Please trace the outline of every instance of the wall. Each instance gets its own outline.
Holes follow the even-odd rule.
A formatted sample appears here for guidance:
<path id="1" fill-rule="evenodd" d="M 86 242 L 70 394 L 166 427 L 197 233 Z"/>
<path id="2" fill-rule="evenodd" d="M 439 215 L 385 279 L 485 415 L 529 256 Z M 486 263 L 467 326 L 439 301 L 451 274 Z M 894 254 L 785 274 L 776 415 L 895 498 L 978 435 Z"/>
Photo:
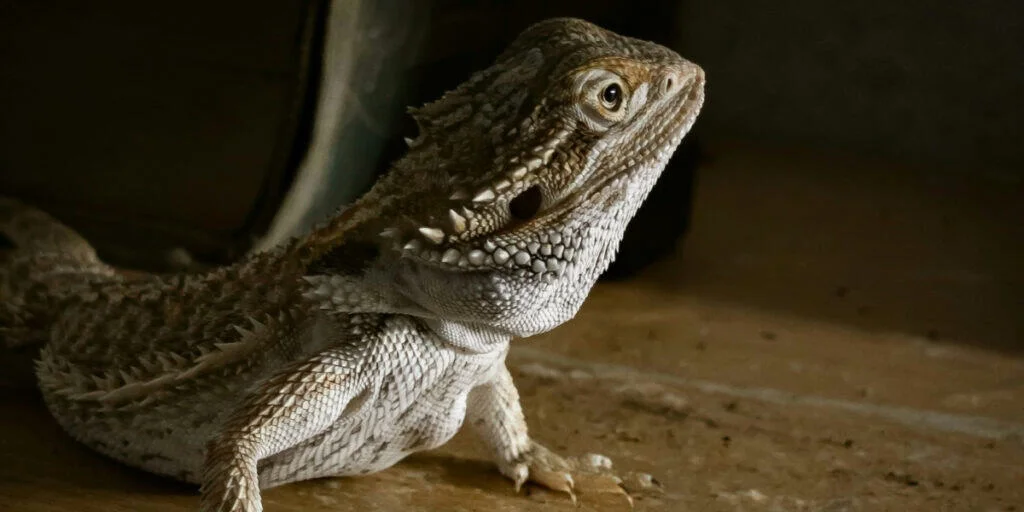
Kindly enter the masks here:
<path id="1" fill-rule="evenodd" d="M 1024 1 L 901 1 L 821 2 L 810 0 L 781 2 L 687 2 L 682 9 L 680 51 L 705 67 L 708 73 L 708 102 L 699 126 L 709 137 L 750 139 L 770 144 L 808 146 L 945 166 L 988 167 L 1024 174 L 1024 145 L 1020 139 L 1024 121 Z"/>

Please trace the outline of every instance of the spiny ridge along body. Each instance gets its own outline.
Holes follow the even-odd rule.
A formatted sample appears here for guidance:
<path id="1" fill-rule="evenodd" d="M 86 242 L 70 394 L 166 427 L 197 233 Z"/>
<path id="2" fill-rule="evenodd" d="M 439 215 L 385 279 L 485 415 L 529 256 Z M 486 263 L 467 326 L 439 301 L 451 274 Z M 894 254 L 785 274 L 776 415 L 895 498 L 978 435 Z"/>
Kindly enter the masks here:
<path id="1" fill-rule="evenodd" d="M 499 470 L 519 486 L 529 480 L 570 494 L 583 487 L 623 490 L 606 457 L 561 457 L 530 438 L 516 390 L 504 361 L 511 340 L 549 330 L 573 317 L 613 257 L 626 227 L 697 116 L 703 102 L 704 76 L 699 67 L 657 44 L 618 35 L 577 19 L 552 19 L 529 27 L 487 68 L 441 98 L 411 112 L 420 127 L 407 152 L 366 195 L 307 234 L 273 250 L 251 255 L 231 266 L 200 274 L 126 279 L 99 260 L 83 240 L 55 220 L 16 202 L 0 201 L 0 231 L 17 245 L 13 257 L 0 261 L 0 333 L 12 344 L 45 341 L 36 374 L 52 415 L 72 436 L 102 453 L 139 468 L 201 484 L 203 510 L 261 510 L 259 488 L 315 477 L 363 474 L 387 468 L 411 452 L 444 444 L 465 423 L 482 439 Z"/>

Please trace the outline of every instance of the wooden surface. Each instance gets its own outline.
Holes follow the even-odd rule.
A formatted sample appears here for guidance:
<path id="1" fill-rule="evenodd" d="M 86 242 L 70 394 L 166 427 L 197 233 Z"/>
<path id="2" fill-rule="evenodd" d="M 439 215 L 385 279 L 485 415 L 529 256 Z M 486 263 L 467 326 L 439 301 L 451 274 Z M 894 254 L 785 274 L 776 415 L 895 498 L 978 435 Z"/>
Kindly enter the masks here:
<path id="1" fill-rule="evenodd" d="M 915 511 L 1020 510 L 1024 500 L 1024 338 L 1022 328 L 1024 237 L 1021 183 L 981 172 L 957 175 L 926 169 L 920 172 L 855 161 L 726 147 L 712 149 L 713 161 L 702 170 L 694 229 L 679 258 L 659 264 L 633 281 L 600 285 L 574 321 L 548 334 L 517 343 L 510 359 L 534 436 L 566 453 L 604 452 L 624 468 L 652 472 L 665 484 L 663 495 L 638 497 L 636 510 L 751 511 Z M 0 395 L 0 511 L 188 511 L 196 507 L 195 489 L 127 469 L 81 447 L 59 430 L 34 395 L 9 390 Z M 391 469 L 369 477 L 306 482 L 265 492 L 267 511 L 448 510 L 461 511 L 576 510 L 564 496 L 533 488 L 519 497 L 484 459 L 473 440 L 461 435 L 443 450 L 415 456 Z M 583 495 L 581 510 L 629 510 L 621 498 Z"/>

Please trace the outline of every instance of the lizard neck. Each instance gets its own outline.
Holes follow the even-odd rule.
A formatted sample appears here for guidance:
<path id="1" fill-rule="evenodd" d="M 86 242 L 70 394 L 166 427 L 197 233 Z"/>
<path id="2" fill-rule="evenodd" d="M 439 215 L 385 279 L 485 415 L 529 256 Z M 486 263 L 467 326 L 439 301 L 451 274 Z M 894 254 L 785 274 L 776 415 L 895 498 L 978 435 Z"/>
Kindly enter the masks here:
<path id="1" fill-rule="evenodd" d="M 508 334 L 483 324 L 472 324 L 434 318 L 426 318 L 422 320 L 434 333 L 451 346 L 461 350 L 480 354 L 507 350 L 512 337 Z"/>
<path id="2" fill-rule="evenodd" d="M 306 276 L 303 280 L 307 287 L 302 296 L 316 309 L 344 314 L 362 313 L 397 314 L 416 318 L 429 330 L 447 344 L 459 350 L 481 354 L 507 349 L 512 337 L 507 330 L 501 330 L 486 324 L 446 319 L 441 315 L 424 308 L 390 286 L 391 276 L 371 272 L 358 277 L 337 275 L 333 276 Z"/>

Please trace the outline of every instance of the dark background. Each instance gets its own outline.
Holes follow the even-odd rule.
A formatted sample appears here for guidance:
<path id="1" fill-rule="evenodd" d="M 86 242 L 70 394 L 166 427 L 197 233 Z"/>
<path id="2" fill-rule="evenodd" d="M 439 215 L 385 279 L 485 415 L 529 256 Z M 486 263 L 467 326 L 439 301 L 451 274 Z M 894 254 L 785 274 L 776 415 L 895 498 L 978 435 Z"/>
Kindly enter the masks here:
<path id="1" fill-rule="evenodd" d="M 722 259 L 742 252 L 748 239 L 779 245 L 769 234 L 784 229 L 817 233 L 791 242 L 847 253 L 846 267 L 871 266 L 871 279 L 882 280 L 894 260 L 934 265 L 936 276 L 947 262 L 970 261 L 975 276 L 948 279 L 995 279 L 998 293 L 973 305 L 980 314 L 993 306 L 1020 308 L 1018 272 L 1011 256 L 1024 224 L 1016 198 L 1024 198 L 1024 126 L 1024 3 L 1008 1 L 822 3 L 806 0 L 766 3 L 691 1 L 626 2 L 618 1 L 338 1 L 330 12 L 326 2 L 180 2 L 155 4 L 120 1 L 84 3 L 0 1 L 0 193 L 19 196 L 54 213 L 95 241 L 105 259 L 126 266 L 165 270 L 181 263 L 168 255 L 182 247 L 203 264 L 232 262 L 271 230 L 270 243 L 307 226 L 360 195 L 402 150 L 401 136 L 411 131 L 404 107 L 434 98 L 486 64 L 524 27 L 545 17 L 567 15 L 585 18 L 617 31 L 669 45 L 707 70 L 707 103 L 698 123 L 628 233 L 614 275 L 627 275 L 679 247 L 679 235 L 690 225 L 693 191 L 720 157 L 743 153 L 733 148 L 766 148 L 772 152 L 829 155 L 825 161 L 800 167 L 820 182 L 816 191 L 795 191 L 782 185 L 799 173 L 782 164 L 750 163 L 751 172 L 729 186 L 751 206 L 769 195 L 783 207 L 811 198 L 811 204 L 794 207 L 793 216 L 715 206 L 722 233 L 736 233 L 736 240 L 719 248 Z M 891 207 L 871 209 L 874 200 L 899 206 L 895 187 L 921 195 L 913 203 L 962 205 L 961 210 L 932 215 L 942 235 L 926 242 L 866 250 L 875 230 L 869 222 L 853 230 L 853 220 L 815 218 L 816 207 L 851 202 L 844 214 L 892 219 Z M 310 140 L 328 113 L 343 119 L 323 157 L 321 177 L 292 203 L 300 221 L 286 230 L 276 221 L 304 162 L 315 160 Z M 779 260 L 779 284 L 799 282 L 808 273 Z M 347 50 L 324 60 L 327 33 Z M 772 293 L 761 303 L 815 302 Z M 340 94 L 330 113 L 317 108 L 319 98 Z M 325 68 L 344 66 L 340 80 L 324 81 Z M 965 307 L 951 297 L 932 313 Z M 873 178 L 847 160 L 869 160 Z M 960 220 L 968 223 L 962 234 L 942 230 Z M 756 301 L 756 292 L 738 289 L 734 295 Z M 963 297 L 952 284 L 943 294 Z M 1005 344 L 1005 327 L 996 336 Z"/>
<path id="2" fill-rule="evenodd" d="M 436 96 L 485 64 L 527 24 L 550 15 L 572 15 L 671 46 L 707 70 L 707 101 L 698 123 L 628 233 L 616 270 L 631 279 L 597 285 L 575 319 L 550 332 L 514 343 L 508 359 L 534 436 L 563 454 L 604 453 L 622 470 L 648 471 L 666 485 L 664 496 L 638 499 L 636 510 L 1021 510 L 1024 424 L 1024 146 L 1021 142 L 1024 94 L 1024 1 L 891 2 L 575 1 L 335 0 L 329 11 L 325 2 L 0 0 L 0 194 L 13 194 L 53 212 L 97 243 L 104 258 L 123 266 L 161 270 L 186 267 L 180 247 L 205 264 L 220 264 L 307 226 L 360 194 L 402 149 L 406 107 Z M 98 456 L 64 434 L 31 391 L 32 354 L 0 354 L 0 502 L 24 510 L 195 510 L 195 490 L 141 474 Z M 282 510 L 385 510 L 390 509 L 569 510 L 568 499 L 535 488 L 516 494 L 467 437 L 375 476 L 286 486 L 267 491 L 267 503 Z M 583 492 L 583 509 L 626 510 L 621 497 L 609 495 L 606 508 Z"/>

